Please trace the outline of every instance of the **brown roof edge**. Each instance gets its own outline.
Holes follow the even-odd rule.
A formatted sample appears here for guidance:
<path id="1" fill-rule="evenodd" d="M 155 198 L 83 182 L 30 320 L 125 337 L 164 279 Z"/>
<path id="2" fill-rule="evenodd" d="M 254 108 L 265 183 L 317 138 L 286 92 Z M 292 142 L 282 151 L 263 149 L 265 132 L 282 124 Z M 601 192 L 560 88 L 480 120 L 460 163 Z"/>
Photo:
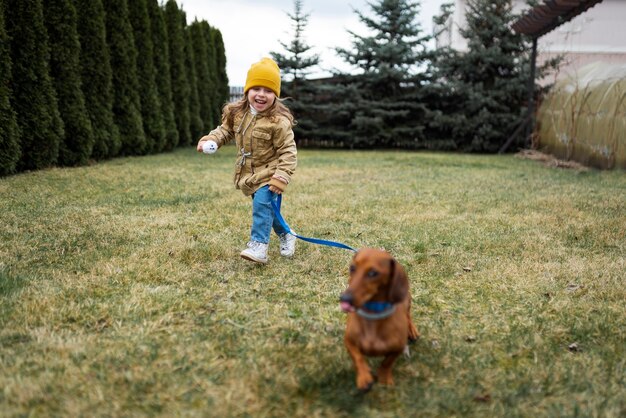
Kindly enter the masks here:
<path id="1" fill-rule="evenodd" d="M 564 23 L 572 19 L 602 1 L 603 0 L 544 0 L 543 4 L 541 4 L 525 12 L 520 19 L 515 22 L 512 27 L 515 32 L 527 35 L 536 38 L 544 35 Z"/>

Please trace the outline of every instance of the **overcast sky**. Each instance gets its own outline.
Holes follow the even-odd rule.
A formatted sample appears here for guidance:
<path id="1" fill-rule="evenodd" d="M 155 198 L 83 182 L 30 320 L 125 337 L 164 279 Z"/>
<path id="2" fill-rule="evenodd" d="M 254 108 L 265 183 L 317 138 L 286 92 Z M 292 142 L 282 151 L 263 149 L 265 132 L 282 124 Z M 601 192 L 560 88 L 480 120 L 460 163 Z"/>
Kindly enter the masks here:
<path id="1" fill-rule="evenodd" d="M 289 43 L 294 37 L 292 22 L 287 13 L 294 14 L 294 0 L 177 0 L 187 15 L 189 23 L 195 19 L 204 20 L 221 31 L 225 43 L 229 84 L 243 86 L 250 64 L 273 52 L 286 53 L 279 42 Z M 372 15 L 367 0 L 303 0 L 303 12 L 309 14 L 309 20 L 304 35 L 305 42 L 312 47 L 311 52 L 320 54 L 322 71 L 334 68 L 349 72 L 351 68 L 337 56 L 334 49 L 339 46 L 348 48 L 353 44 L 348 29 L 360 35 L 367 35 L 367 30 L 359 21 L 354 9 L 361 11 L 368 15 Z M 439 12 L 439 8 L 446 0 L 422 0 L 419 20 L 425 32 L 431 33 L 432 17 Z M 328 74 L 321 72 L 316 75 Z"/>

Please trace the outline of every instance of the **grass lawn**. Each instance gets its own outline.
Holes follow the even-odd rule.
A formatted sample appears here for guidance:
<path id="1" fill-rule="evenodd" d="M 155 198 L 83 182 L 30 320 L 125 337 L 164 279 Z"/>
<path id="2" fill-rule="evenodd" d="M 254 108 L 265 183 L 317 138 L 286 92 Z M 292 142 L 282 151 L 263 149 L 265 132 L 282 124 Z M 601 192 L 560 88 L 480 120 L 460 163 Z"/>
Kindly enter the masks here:
<path id="1" fill-rule="evenodd" d="M 342 342 L 345 320 L 337 301 L 346 284 L 351 252 L 299 242 L 294 259 L 280 258 L 275 237 L 270 244 L 270 263 L 262 267 L 238 258 L 249 236 L 251 203 L 231 185 L 235 147 L 227 147 L 213 156 L 200 155 L 190 148 L 155 156 L 119 159 L 84 168 L 53 169 L 0 179 L 0 417 L 27 416 L 368 417 L 626 417 L 626 173 L 555 169 L 516 157 L 404 152 L 299 151 L 299 168 L 283 202 L 283 214 L 295 231 L 305 236 L 341 241 L 354 247 L 385 247 L 405 266 L 412 286 L 413 318 L 423 337 L 412 347 L 412 356 L 395 363 L 395 387 L 376 386 L 365 396 L 356 392 L 352 365 Z"/>

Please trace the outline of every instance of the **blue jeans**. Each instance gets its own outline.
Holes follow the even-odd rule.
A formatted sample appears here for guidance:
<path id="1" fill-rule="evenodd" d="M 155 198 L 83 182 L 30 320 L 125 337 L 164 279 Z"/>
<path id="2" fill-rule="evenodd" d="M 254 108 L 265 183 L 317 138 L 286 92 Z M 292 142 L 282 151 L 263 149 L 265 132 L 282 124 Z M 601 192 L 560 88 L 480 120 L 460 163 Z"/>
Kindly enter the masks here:
<path id="1" fill-rule="evenodd" d="M 252 217 L 251 240 L 267 244 L 269 243 L 272 227 L 278 235 L 288 232 L 281 225 L 275 217 L 273 208 L 271 202 L 276 200 L 278 195 L 270 191 L 267 185 L 257 190 L 252 196 L 253 200 L 252 206 Z"/>

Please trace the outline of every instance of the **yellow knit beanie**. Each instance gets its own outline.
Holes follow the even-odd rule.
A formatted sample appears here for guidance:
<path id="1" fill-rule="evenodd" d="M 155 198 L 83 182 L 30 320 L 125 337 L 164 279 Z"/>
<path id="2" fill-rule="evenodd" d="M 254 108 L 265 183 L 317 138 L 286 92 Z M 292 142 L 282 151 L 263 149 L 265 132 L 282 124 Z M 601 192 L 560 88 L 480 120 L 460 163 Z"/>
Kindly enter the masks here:
<path id="1" fill-rule="evenodd" d="M 259 86 L 260 87 L 264 87 L 270 89 L 275 93 L 277 97 L 280 97 L 281 80 L 280 75 L 280 70 L 276 62 L 269 58 L 262 58 L 259 62 L 253 63 L 248 71 L 244 91 L 245 94 L 250 88 Z"/>

